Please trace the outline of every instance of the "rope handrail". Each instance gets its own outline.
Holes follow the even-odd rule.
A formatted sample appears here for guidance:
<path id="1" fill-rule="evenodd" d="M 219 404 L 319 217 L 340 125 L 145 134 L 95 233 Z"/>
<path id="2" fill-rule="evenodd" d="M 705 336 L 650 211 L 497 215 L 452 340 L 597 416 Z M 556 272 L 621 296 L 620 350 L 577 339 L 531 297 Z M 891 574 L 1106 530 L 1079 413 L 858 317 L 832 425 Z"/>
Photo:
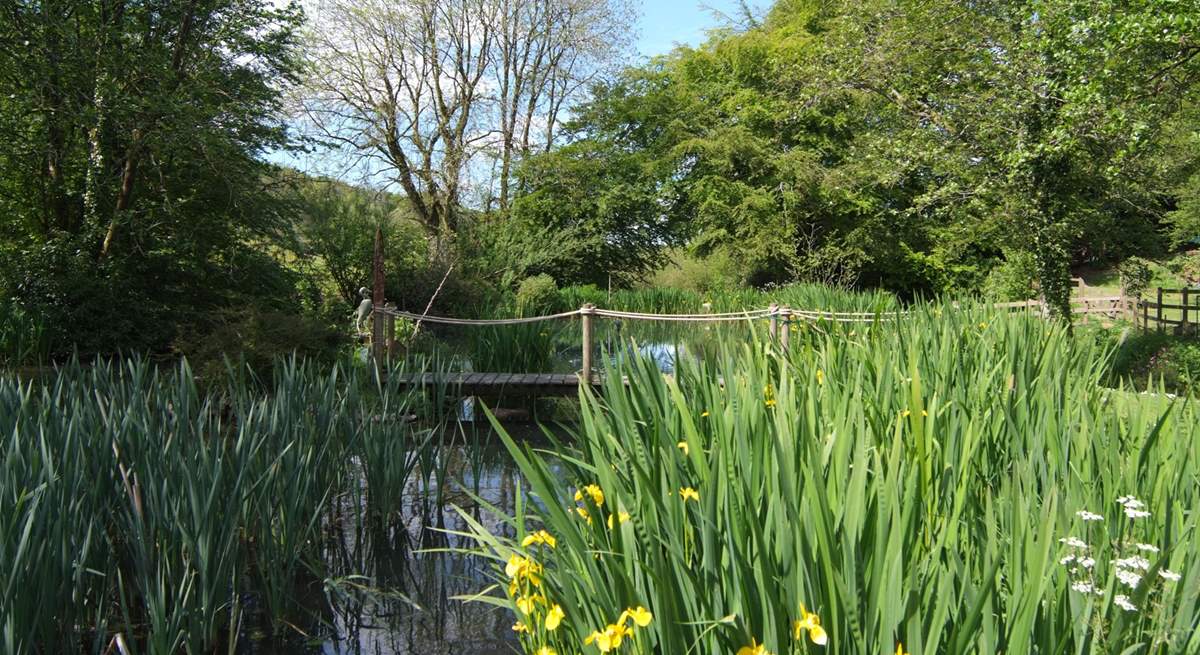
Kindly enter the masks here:
<path id="1" fill-rule="evenodd" d="M 524 324 L 568 318 L 582 314 L 581 310 L 576 310 L 550 315 L 503 319 L 466 319 L 417 314 L 395 309 L 383 308 L 378 310 L 382 314 L 394 316 L 423 322 L 465 326 L 472 325 L 507 325 Z"/>
<path id="2" fill-rule="evenodd" d="M 800 319 L 842 322 L 867 322 L 886 317 L 908 315 L 908 311 L 899 310 L 872 312 L 838 312 L 777 307 L 773 308 L 735 312 L 694 314 L 660 314 L 611 310 L 595 308 L 580 309 L 549 315 L 501 319 L 467 319 L 415 313 L 389 308 L 378 308 L 379 313 L 422 322 L 463 326 L 510 325 L 525 324 L 569 318 L 586 314 L 604 318 L 653 321 L 696 322 L 723 322 L 747 320 L 757 320 L 785 315 Z"/>
<path id="3" fill-rule="evenodd" d="M 738 312 L 702 314 L 657 314 L 633 312 L 625 312 L 613 310 L 596 309 L 591 312 L 595 316 L 618 319 L 657 321 L 704 322 L 713 322 L 747 320 L 756 320 L 780 314 L 779 310 L 758 310 Z"/>

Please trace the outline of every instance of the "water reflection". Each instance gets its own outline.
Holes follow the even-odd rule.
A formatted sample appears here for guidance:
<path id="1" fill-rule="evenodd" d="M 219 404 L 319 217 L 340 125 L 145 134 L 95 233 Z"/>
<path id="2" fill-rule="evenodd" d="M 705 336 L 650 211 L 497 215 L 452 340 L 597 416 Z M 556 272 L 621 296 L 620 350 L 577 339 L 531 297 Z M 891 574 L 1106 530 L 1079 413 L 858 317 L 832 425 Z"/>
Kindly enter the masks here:
<path id="1" fill-rule="evenodd" d="M 470 528 L 455 508 L 459 508 L 494 533 L 512 535 L 512 529 L 479 504 L 477 498 L 511 515 L 520 477 L 505 450 L 486 434 L 474 434 L 475 445 L 465 445 L 461 433 L 455 443 L 442 448 L 432 474 L 414 473 L 406 483 L 400 516 L 374 521 L 367 512 L 365 478 L 359 474 L 357 487 L 338 498 L 328 523 L 323 548 L 325 579 L 297 581 L 297 602 L 305 608 L 305 615 L 292 624 L 297 635 L 280 644 L 249 635 L 244 652 L 264 655 L 288 652 L 334 655 L 401 655 L 406 653 L 484 655 L 515 652 L 518 643 L 511 630 L 512 614 L 489 604 L 455 599 L 478 593 L 494 583 L 492 561 L 459 551 L 474 548 L 471 539 L 454 534 Z M 544 439 L 539 427 L 521 426 L 509 431 L 519 438 Z M 464 430 L 485 429 L 468 425 Z"/>

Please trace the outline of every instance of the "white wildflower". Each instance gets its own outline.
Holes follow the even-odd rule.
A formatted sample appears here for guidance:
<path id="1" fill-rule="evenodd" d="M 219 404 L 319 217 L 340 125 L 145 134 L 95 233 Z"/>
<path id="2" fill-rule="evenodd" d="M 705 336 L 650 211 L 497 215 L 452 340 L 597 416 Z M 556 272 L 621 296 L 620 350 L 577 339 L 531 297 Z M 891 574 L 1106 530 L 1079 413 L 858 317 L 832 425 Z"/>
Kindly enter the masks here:
<path id="1" fill-rule="evenodd" d="M 1135 547 L 1140 551 L 1145 552 L 1156 553 L 1160 552 L 1158 547 L 1150 544 L 1138 543 Z"/>
<path id="2" fill-rule="evenodd" d="M 1181 574 L 1165 569 L 1160 569 L 1158 572 L 1159 576 L 1165 580 L 1173 582 L 1177 581 L 1181 579 Z"/>
<path id="3" fill-rule="evenodd" d="M 1071 588 L 1073 590 L 1082 593 L 1091 593 L 1095 591 L 1095 589 L 1092 583 L 1085 581 L 1080 581 L 1072 583 Z"/>
<path id="4" fill-rule="evenodd" d="M 1076 555 L 1067 555 L 1059 560 L 1059 565 L 1066 565 L 1072 563 L 1076 559 Z"/>
<path id="5" fill-rule="evenodd" d="M 1114 599 L 1113 603 L 1126 611 L 1137 611 L 1137 607 L 1130 602 L 1127 596 L 1123 595 L 1117 595 Z"/>
<path id="6" fill-rule="evenodd" d="M 1116 576 L 1119 581 L 1131 588 L 1135 588 L 1141 580 L 1141 575 L 1135 571 L 1122 569 L 1118 569 L 1116 572 Z"/>
<path id="7" fill-rule="evenodd" d="M 1144 503 L 1133 496 L 1124 496 L 1117 499 L 1117 503 L 1122 505 L 1126 508 L 1131 509 L 1141 509 L 1145 507 Z"/>
<path id="8" fill-rule="evenodd" d="M 1150 567 L 1150 562 L 1144 558 L 1137 556 L 1133 556 L 1125 558 L 1119 559 L 1113 562 L 1114 566 L 1121 569 L 1140 569 L 1144 571 L 1148 571 Z"/>
<path id="9" fill-rule="evenodd" d="M 1124 511 L 1129 518 L 1134 519 L 1149 517 L 1151 515 L 1148 511 L 1136 509 L 1128 506 L 1126 506 Z"/>
<path id="10" fill-rule="evenodd" d="M 1086 557 L 1078 559 L 1078 564 L 1084 568 L 1091 569 L 1095 564 L 1095 560 L 1090 557 Z"/>
<path id="11" fill-rule="evenodd" d="M 1085 522 L 1092 521 L 1103 521 L 1103 516 L 1091 512 L 1086 510 L 1081 510 L 1075 513 Z"/>
<path id="12" fill-rule="evenodd" d="M 1069 537 L 1065 538 L 1060 538 L 1059 542 L 1068 546 L 1080 549 L 1087 549 L 1088 547 L 1086 543 L 1079 539 L 1075 537 Z"/>

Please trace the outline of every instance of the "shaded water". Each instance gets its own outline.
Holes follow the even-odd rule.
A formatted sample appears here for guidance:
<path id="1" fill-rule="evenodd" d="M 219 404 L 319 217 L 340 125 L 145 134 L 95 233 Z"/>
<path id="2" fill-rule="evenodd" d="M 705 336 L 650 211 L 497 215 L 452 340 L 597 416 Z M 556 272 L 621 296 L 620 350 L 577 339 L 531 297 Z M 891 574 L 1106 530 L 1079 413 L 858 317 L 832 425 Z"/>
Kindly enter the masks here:
<path id="1" fill-rule="evenodd" d="M 249 654 L 272 655 L 297 652 L 332 655 L 401 655 L 406 653 L 484 655 L 513 652 L 518 644 L 511 629 L 512 613 L 483 602 L 469 602 L 456 598 L 477 594 L 495 583 L 493 561 L 464 552 L 474 547 L 473 540 L 453 533 L 469 530 L 460 509 L 494 533 L 512 535 L 512 530 L 478 502 L 482 500 L 511 515 L 521 478 L 495 435 L 484 445 L 456 445 L 443 448 L 445 481 L 413 475 L 405 487 L 402 518 L 382 523 L 366 520 L 366 488 L 362 475 L 357 490 L 341 495 L 327 527 L 322 548 L 326 578 L 297 581 L 296 594 L 305 611 L 292 625 L 294 634 L 275 641 L 258 634 L 246 634 L 239 651 Z M 545 439 L 538 427 L 522 425 L 508 428 L 517 439 Z"/>

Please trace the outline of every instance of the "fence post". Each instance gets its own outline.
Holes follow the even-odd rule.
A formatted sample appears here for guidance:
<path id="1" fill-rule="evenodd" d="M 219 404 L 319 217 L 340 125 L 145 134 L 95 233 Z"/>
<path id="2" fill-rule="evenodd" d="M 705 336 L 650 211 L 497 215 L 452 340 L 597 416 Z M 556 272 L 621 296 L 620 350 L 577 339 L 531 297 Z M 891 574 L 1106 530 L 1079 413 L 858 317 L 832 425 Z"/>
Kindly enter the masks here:
<path id="1" fill-rule="evenodd" d="M 395 337 L 396 318 L 394 314 L 386 314 L 386 332 L 385 336 L 386 352 L 386 357 L 389 364 L 393 362 L 395 357 L 395 348 L 396 344 Z M 388 302 L 383 307 L 388 310 L 396 310 L 395 303 Z"/>
<path id="2" fill-rule="evenodd" d="M 780 345 L 783 352 L 788 352 L 790 344 L 790 333 L 792 316 L 791 311 L 788 307 L 784 306 L 781 310 L 781 314 L 782 318 L 781 325 Z"/>
<path id="3" fill-rule="evenodd" d="M 778 323 L 779 305 L 775 303 L 771 303 L 768 308 L 769 314 L 769 340 L 775 340 L 778 336 Z"/>
<path id="4" fill-rule="evenodd" d="M 1156 319 L 1157 326 L 1160 332 L 1163 328 L 1163 287 L 1157 287 L 1157 296 Z"/>
<path id="5" fill-rule="evenodd" d="M 1142 325 L 1143 331 L 1148 331 L 1149 325 L 1148 302 L 1144 301 L 1143 299 L 1139 299 L 1138 302 L 1142 309 Z"/>
<path id="6" fill-rule="evenodd" d="M 383 247 L 383 237 L 381 228 L 377 228 L 374 241 L 373 274 L 373 297 L 372 304 L 373 310 L 371 340 L 371 353 L 376 367 L 380 366 L 384 360 L 385 350 L 385 333 L 382 309 L 385 305 L 385 294 L 384 287 L 385 281 Z"/>
<path id="7" fill-rule="evenodd" d="M 592 376 L 592 356 L 593 334 L 592 316 L 595 309 L 595 305 L 588 303 L 583 305 L 580 309 L 582 328 L 582 362 L 580 378 L 581 383 L 591 384 Z"/>
<path id="8" fill-rule="evenodd" d="M 1189 288 L 1185 286 L 1182 290 L 1182 315 L 1181 319 L 1182 327 L 1182 332 L 1186 333 L 1188 330 L 1187 326 L 1189 322 Z"/>

